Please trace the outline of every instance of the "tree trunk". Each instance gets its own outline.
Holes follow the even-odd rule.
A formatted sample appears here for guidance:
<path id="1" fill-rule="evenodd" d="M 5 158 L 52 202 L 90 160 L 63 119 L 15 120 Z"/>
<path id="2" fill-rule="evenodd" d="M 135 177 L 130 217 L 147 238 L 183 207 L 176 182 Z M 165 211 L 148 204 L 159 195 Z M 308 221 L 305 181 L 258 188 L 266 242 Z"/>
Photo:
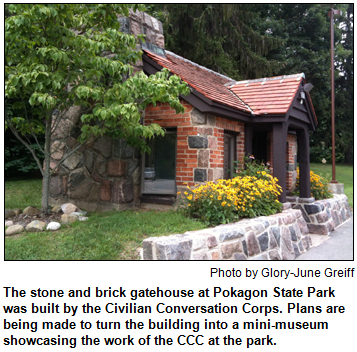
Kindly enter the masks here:
<path id="1" fill-rule="evenodd" d="M 41 204 L 42 208 L 42 212 L 43 210 L 46 214 L 48 212 L 49 200 L 50 176 L 50 171 L 51 149 L 51 136 L 52 118 L 52 114 L 48 114 L 50 115 L 47 120 L 46 123 L 45 139 L 44 160 L 44 166 L 42 196 L 42 202 Z"/>

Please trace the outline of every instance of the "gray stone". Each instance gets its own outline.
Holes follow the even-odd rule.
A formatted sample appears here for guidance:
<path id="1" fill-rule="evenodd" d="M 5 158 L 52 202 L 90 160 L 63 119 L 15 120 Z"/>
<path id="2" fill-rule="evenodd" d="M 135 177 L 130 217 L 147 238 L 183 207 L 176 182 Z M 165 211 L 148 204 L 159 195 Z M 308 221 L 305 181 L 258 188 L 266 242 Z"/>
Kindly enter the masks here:
<path id="1" fill-rule="evenodd" d="M 198 167 L 207 168 L 209 165 L 209 157 L 210 151 L 208 150 L 199 150 L 198 153 Z"/>
<path id="2" fill-rule="evenodd" d="M 23 210 L 23 214 L 30 215 L 35 215 L 40 213 L 40 210 L 38 208 L 31 206 L 28 207 Z"/>
<path id="3" fill-rule="evenodd" d="M 51 222 L 47 225 L 46 230 L 48 230 L 55 231 L 59 229 L 61 226 L 61 224 L 57 222 Z"/>
<path id="4" fill-rule="evenodd" d="M 260 253 L 260 251 L 259 244 L 255 235 L 253 231 L 251 231 L 246 234 L 246 238 L 248 251 L 250 257 Z"/>
<path id="5" fill-rule="evenodd" d="M 133 174 L 139 166 L 139 160 L 137 159 L 129 159 L 127 163 L 127 172 L 128 176 L 132 176 Z"/>
<path id="6" fill-rule="evenodd" d="M 242 253 L 236 253 L 233 255 L 233 259 L 236 260 L 247 260 L 246 256 Z"/>
<path id="7" fill-rule="evenodd" d="M 92 183 L 93 183 L 92 179 L 88 178 L 84 178 L 81 183 L 74 187 L 72 182 L 69 184 L 70 188 L 70 197 L 74 199 L 87 198 L 91 191 Z"/>
<path id="8" fill-rule="evenodd" d="M 14 225 L 13 221 L 9 220 L 7 221 L 5 221 L 5 227 L 8 227 Z"/>
<path id="9" fill-rule="evenodd" d="M 293 243 L 293 247 L 295 255 L 295 257 L 298 257 L 300 254 L 300 252 L 297 244 L 295 243 Z"/>
<path id="10" fill-rule="evenodd" d="M 304 204 L 304 207 L 308 215 L 315 214 L 321 211 L 320 206 L 317 204 Z"/>
<path id="11" fill-rule="evenodd" d="M 243 249 L 240 241 L 237 241 L 233 242 L 221 244 L 220 248 L 221 254 L 223 259 L 227 259 L 231 258 L 232 254 L 237 252 L 240 253 L 241 253 Z"/>
<path id="12" fill-rule="evenodd" d="M 323 223 L 327 221 L 328 221 L 329 218 L 326 212 L 321 212 L 323 213 L 320 213 L 316 215 L 316 219 L 319 223 Z"/>
<path id="13" fill-rule="evenodd" d="M 284 240 L 282 241 L 281 242 L 281 252 L 282 260 L 294 260 L 295 258 L 295 253 L 293 248 L 291 244 L 291 249 L 290 247 L 289 249 Z"/>
<path id="14" fill-rule="evenodd" d="M 309 197 L 311 198 L 298 198 L 298 202 L 301 203 L 313 203 L 315 202 L 315 198 L 313 197 Z"/>
<path id="15" fill-rule="evenodd" d="M 219 241 L 222 242 L 237 238 L 241 237 L 243 236 L 245 232 L 244 229 L 237 227 L 229 226 L 225 226 L 227 227 L 217 227 L 215 231 L 219 233 Z"/>
<path id="16" fill-rule="evenodd" d="M 13 226 L 9 226 L 5 231 L 5 236 L 9 236 L 14 235 L 20 233 L 24 230 L 24 227 L 21 225 L 11 225 Z"/>
<path id="17" fill-rule="evenodd" d="M 216 247 L 218 243 L 216 237 L 211 235 L 208 235 L 206 241 L 207 239 L 207 245 L 209 249 Z"/>
<path id="18" fill-rule="evenodd" d="M 80 157 L 79 153 L 75 153 L 73 154 L 67 158 L 66 159 L 63 163 L 64 166 L 70 170 L 74 170 L 77 167 L 81 160 L 81 155 Z"/>
<path id="19" fill-rule="evenodd" d="M 310 220 L 305 211 L 303 207 L 303 205 L 299 204 L 296 205 L 292 208 L 295 209 L 300 209 L 303 217 L 304 217 L 304 218 L 306 222 L 310 222 Z"/>
<path id="20" fill-rule="evenodd" d="M 298 241 L 298 245 L 300 253 L 305 251 L 301 240 L 299 243 Z"/>
<path id="21" fill-rule="evenodd" d="M 71 203 L 66 203 L 62 205 L 61 206 L 62 212 L 67 215 L 68 215 L 76 211 L 77 210 L 77 206 Z"/>
<path id="22" fill-rule="evenodd" d="M 112 201 L 115 203 L 120 203 L 120 204 L 133 202 L 134 197 L 134 190 L 133 186 L 132 179 L 124 180 L 126 179 L 117 179 L 113 181 L 112 190 Z"/>
<path id="23" fill-rule="evenodd" d="M 88 221 L 89 218 L 84 216 L 79 216 L 78 219 L 80 221 Z"/>
<path id="24" fill-rule="evenodd" d="M 189 136 L 188 139 L 188 143 L 190 148 L 207 148 L 208 146 L 208 137 L 206 136 Z"/>
<path id="25" fill-rule="evenodd" d="M 133 174 L 132 176 L 133 182 L 133 184 L 136 186 L 140 186 L 141 184 L 141 169 L 142 168 L 138 167 L 137 168 Z"/>
<path id="26" fill-rule="evenodd" d="M 243 250 L 246 256 L 248 257 L 248 249 L 247 244 L 245 238 L 243 241 L 242 239 Z"/>
<path id="27" fill-rule="evenodd" d="M 10 218 L 15 217 L 16 214 L 15 213 L 13 210 L 6 209 L 5 212 L 5 219 L 9 219 Z"/>
<path id="28" fill-rule="evenodd" d="M 289 229 L 285 226 L 284 225 L 281 229 L 282 235 L 282 240 L 289 251 L 293 251 L 293 247 L 291 239 L 291 235 Z"/>
<path id="29" fill-rule="evenodd" d="M 300 229 L 301 234 L 304 235 L 308 234 L 309 233 L 309 229 L 308 229 L 306 221 L 302 218 L 301 218 L 297 220 L 297 223 Z"/>
<path id="30" fill-rule="evenodd" d="M 263 252 L 268 249 L 269 243 L 269 239 L 268 232 L 264 232 L 262 235 L 258 236 L 258 241 L 262 252 Z"/>
<path id="31" fill-rule="evenodd" d="M 300 240 L 302 235 L 300 229 L 300 228 L 296 222 L 293 226 L 296 234 L 297 239 Z"/>
<path id="32" fill-rule="evenodd" d="M 205 250 L 199 250 L 201 251 L 193 252 L 192 255 L 192 260 L 207 260 L 207 254 Z"/>
<path id="33" fill-rule="evenodd" d="M 156 238 L 148 238 L 143 241 L 143 260 L 153 260 L 153 248 L 154 240 L 158 239 Z"/>
<path id="34" fill-rule="evenodd" d="M 250 259 L 251 260 L 269 260 L 268 255 L 269 254 L 265 253 L 260 255 L 259 255 Z"/>
<path id="35" fill-rule="evenodd" d="M 42 221 L 36 220 L 34 221 L 33 221 L 26 226 L 26 231 L 31 232 L 40 232 L 46 229 L 46 223 Z"/>
<path id="36" fill-rule="evenodd" d="M 275 237 L 272 233 L 272 232 L 269 231 L 269 249 L 272 249 L 278 247 L 278 244 Z M 280 236 L 279 237 L 280 239 Z"/>
<path id="37" fill-rule="evenodd" d="M 280 254 L 278 250 L 273 250 L 269 252 L 269 259 L 272 260 L 280 260 L 282 259 Z"/>
<path id="38" fill-rule="evenodd" d="M 293 226 L 289 226 L 290 233 L 291 235 L 291 239 L 296 242 L 298 239 L 296 233 L 296 232 Z"/>
<path id="39" fill-rule="evenodd" d="M 309 233 L 322 235 L 326 235 L 326 237 L 329 233 L 328 229 L 326 224 L 307 224 L 309 231 Z"/>
<path id="40" fill-rule="evenodd" d="M 157 260 L 190 260 L 192 245 L 192 239 L 179 239 L 175 238 L 171 239 L 167 238 L 169 239 L 158 240 L 155 244 L 157 256 Z"/>
<path id="41" fill-rule="evenodd" d="M 96 202 L 100 200 L 101 189 L 101 185 L 97 183 L 92 183 L 91 186 L 90 192 L 86 199 L 87 200 L 90 202 Z"/>
<path id="42" fill-rule="evenodd" d="M 195 169 L 194 172 L 194 181 L 197 182 L 203 182 L 207 181 L 207 170 L 205 169 Z"/>
<path id="43" fill-rule="evenodd" d="M 114 156 L 118 158 L 124 159 L 128 159 L 132 158 L 134 154 L 135 148 L 129 146 L 125 139 L 120 139 L 122 140 L 115 140 L 114 143 Z"/>
<path id="44" fill-rule="evenodd" d="M 107 162 L 105 158 L 102 155 L 98 154 L 97 154 L 95 158 L 94 167 L 95 172 L 102 177 L 104 177 L 106 170 L 106 166 Z"/>
<path id="45" fill-rule="evenodd" d="M 87 169 L 89 173 L 92 173 L 93 169 L 94 159 L 94 152 L 91 150 L 87 148 L 83 155 L 84 157 L 84 164 Z"/>
<path id="46" fill-rule="evenodd" d="M 280 239 L 281 235 L 280 232 L 280 228 L 276 226 L 272 226 L 274 227 L 270 227 L 272 228 L 270 229 L 272 234 L 273 234 L 278 245 L 280 245 Z"/>
<path id="47" fill-rule="evenodd" d="M 341 211 L 341 216 L 344 223 L 346 220 L 346 215 L 345 210 L 343 207 Z"/>
<path id="48" fill-rule="evenodd" d="M 302 238 L 302 242 L 301 240 L 303 246 L 305 250 L 308 250 L 309 249 L 311 245 L 310 244 L 310 236 L 306 236 Z"/>
<path id="49" fill-rule="evenodd" d="M 206 124 L 206 115 L 202 113 L 198 110 L 195 107 L 191 112 L 191 120 L 193 125 L 199 124 L 202 125 L 202 124 Z"/>
<path id="50" fill-rule="evenodd" d="M 125 17 L 118 17 L 118 21 L 120 22 L 120 32 L 122 32 L 128 34 L 129 34 L 129 18 Z"/>
<path id="51" fill-rule="evenodd" d="M 204 237 L 200 236 L 195 236 L 197 237 L 191 238 L 193 239 L 192 250 L 195 251 L 199 249 L 201 249 L 205 247 L 206 246 L 206 242 Z"/>
<path id="52" fill-rule="evenodd" d="M 93 148 L 96 152 L 100 153 L 105 159 L 109 159 L 111 157 L 112 151 L 112 139 L 111 139 L 107 137 L 101 137 L 94 141 Z"/>
<path id="53" fill-rule="evenodd" d="M 50 193 L 51 197 L 56 197 L 62 194 L 62 177 L 60 176 L 54 176 L 56 177 L 51 177 L 50 182 Z"/>

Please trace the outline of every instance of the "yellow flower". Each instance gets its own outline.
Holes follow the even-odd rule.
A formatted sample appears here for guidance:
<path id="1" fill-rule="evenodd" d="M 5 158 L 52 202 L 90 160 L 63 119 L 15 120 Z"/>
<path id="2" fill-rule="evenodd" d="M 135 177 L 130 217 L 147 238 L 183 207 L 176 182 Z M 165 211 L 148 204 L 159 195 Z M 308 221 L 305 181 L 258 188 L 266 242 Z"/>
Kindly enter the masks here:
<path id="1" fill-rule="evenodd" d="M 226 201 L 225 201 L 220 204 L 224 207 L 227 203 Z"/>
<path id="2" fill-rule="evenodd" d="M 192 200 L 192 195 L 190 195 L 186 198 L 189 200 Z"/>

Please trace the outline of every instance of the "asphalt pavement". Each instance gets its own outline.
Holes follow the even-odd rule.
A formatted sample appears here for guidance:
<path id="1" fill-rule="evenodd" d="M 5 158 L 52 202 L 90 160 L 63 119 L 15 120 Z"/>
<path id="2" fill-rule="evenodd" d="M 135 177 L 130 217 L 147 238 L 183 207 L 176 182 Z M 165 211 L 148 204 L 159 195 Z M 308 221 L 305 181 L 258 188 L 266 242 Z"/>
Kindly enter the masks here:
<path id="1" fill-rule="evenodd" d="M 297 257 L 296 260 L 353 260 L 353 251 L 354 247 L 353 234 L 353 214 L 352 217 L 346 222 L 335 229 L 330 235 L 330 236 L 312 235 L 313 247 L 306 252 Z"/>

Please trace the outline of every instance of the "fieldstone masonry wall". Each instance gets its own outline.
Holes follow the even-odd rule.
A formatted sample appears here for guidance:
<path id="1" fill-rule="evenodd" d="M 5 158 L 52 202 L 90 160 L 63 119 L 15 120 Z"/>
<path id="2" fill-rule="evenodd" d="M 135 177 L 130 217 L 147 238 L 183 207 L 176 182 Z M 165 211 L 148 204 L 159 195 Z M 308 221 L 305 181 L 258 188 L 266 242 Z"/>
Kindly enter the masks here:
<path id="1" fill-rule="evenodd" d="M 290 203 L 284 203 L 284 212 L 267 217 L 260 217 L 252 219 L 245 219 L 236 223 L 226 225 L 222 225 L 212 228 L 164 237 L 156 237 L 145 239 L 143 243 L 143 260 L 293 260 L 311 247 L 311 239 L 310 234 L 316 233 L 321 234 L 327 234 L 351 216 L 347 201 L 347 197 L 343 195 L 335 195 L 334 199 L 307 203 L 297 203 L 299 209 L 292 209 Z M 325 222 L 318 222 L 325 218 Z"/>
<path id="2" fill-rule="evenodd" d="M 89 211 L 120 210 L 127 209 L 139 202 L 141 178 L 141 169 L 140 156 L 138 152 L 126 144 L 125 140 L 113 140 L 106 137 L 102 137 L 85 146 L 82 146 L 61 165 L 56 175 L 51 178 L 50 193 L 50 201 L 52 205 L 72 202 Z M 70 109 L 57 127 L 53 137 L 51 146 L 52 150 L 51 168 L 55 167 L 64 155 L 71 153 L 79 145 L 76 141 L 80 133 L 80 118 L 82 114 L 81 107 L 75 106 Z M 142 12 L 130 10 L 130 18 L 122 17 L 118 18 L 123 32 L 136 36 L 141 33 L 146 35 L 145 41 L 163 48 L 164 40 L 162 24 L 154 18 Z M 135 72 L 143 69 L 143 64 L 141 60 L 133 67 Z M 137 50 L 142 49 L 138 43 Z M 108 52 L 107 57 L 113 54 Z"/>
<path id="3" fill-rule="evenodd" d="M 295 197 L 287 197 L 291 203 L 293 208 L 301 210 L 303 216 L 307 224 L 310 233 L 322 235 L 328 235 L 338 226 L 349 219 L 352 215 L 347 199 L 346 195 L 342 194 L 334 194 L 333 198 L 316 201 L 312 198 L 307 199 Z"/>

